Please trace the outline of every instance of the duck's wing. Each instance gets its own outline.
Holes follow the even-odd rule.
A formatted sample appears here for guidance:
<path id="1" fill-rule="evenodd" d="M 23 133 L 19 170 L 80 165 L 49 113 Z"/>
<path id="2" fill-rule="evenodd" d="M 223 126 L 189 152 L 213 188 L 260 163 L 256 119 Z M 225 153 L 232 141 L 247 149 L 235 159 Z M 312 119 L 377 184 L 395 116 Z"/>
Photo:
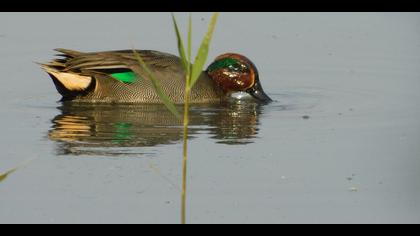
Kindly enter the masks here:
<path id="1" fill-rule="evenodd" d="M 64 71 L 85 72 L 94 72 L 107 73 L 120 72 L 126 70 L 144 72 L 132 50 L 112 51 L 89 53 L 79 53 L 74 51 L 62 49 L 57 49 L 57 51 L 62 52 L 65 59 L 65 67 Z M 152 71 L 178 71 L 182 69 L 182 66 L 180 58 L 174 55 L 157 51 L 149 50 L 135 50 Z"/>
<path id="2" fill-rule="evenodd" d="M 103 89 L 118 90 L 122 91 L 110 91 L 110 94 L 126 93 L 136 91 L 148 92 L 152 91 L 149 79 L 143 68 L 139 63 L 132 50 L 111 51 L 88 53 L 65 49 L 55 49 L 60 53 L 58 58 L 48 63 L 41 64 L 43 69 L 51 76 L 59 92 L 64 96 L 68 97 L 78 95 L 82 92 L 85 93 L 95 88 L 94 84 L 99 83 Z M 184 82 L 183 77 L 184 72 L 181 59 L 174 55 L 157 51 L 149 50 L 136 50 L 151 71 L 153 71 L 162 85 L 167 87 L 174 86 L 182 86 Z"/>

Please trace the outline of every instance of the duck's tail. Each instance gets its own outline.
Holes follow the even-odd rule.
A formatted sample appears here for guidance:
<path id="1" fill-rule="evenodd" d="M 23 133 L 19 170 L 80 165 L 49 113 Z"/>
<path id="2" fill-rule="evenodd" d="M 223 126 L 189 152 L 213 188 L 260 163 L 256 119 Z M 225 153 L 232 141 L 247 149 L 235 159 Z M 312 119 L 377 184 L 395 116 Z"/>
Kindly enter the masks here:
<path id="1" fill-rule="evenodd" d="M 65 98 L 73 97 L 76 96 L 87 89 L 92 82 L 92 78 L 89 76 L 81 75 L 77 73 L 71 72 L 66 70 L 66 64 L 68 60 L 77 56 L 83 54 L 83 53 L 71 50 L 63 49 L 55 49 L 63 54 L 57 55 L 65 58 L 55 59 L 47 63 L 37 63 L 45 72 L 49 74 L 55 85 L 58 92 Z"/>

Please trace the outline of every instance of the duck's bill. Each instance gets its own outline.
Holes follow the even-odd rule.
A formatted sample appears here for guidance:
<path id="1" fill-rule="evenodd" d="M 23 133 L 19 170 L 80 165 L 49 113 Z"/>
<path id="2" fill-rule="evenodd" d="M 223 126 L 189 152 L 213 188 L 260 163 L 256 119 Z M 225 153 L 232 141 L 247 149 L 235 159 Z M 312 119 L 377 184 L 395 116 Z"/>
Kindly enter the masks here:
<path id="1" fill-rule="evenodd" d="M 269 103 L 273 101 L 264 91 L 261 86 L 260 82 L 257 82 L 252 88 L 247 91 L 249 94 L 260 102 L 265 103 Z"/>

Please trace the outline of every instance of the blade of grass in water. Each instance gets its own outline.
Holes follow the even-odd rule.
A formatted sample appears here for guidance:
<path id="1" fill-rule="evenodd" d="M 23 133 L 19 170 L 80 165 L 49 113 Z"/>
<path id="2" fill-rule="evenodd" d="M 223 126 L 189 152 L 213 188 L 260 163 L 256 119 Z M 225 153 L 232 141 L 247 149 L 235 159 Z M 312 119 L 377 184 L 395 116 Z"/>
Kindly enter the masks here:
<path id="1" fill-rule="evenodd" d="M 185 75 L 184 110 L 183 133 L 183 149 L 182 172 L 182 178 L 181 201 L 181 224 L 186 224 L 186 197 L 187 159 L 188 132 L 189 110 L 189 102 L 190 88 L 191 64 L 191 43 L 192 25 L 191 14 L 189 15 L 188 32 L 188 59 L 185 54 L 182 37 L 181 37 L 173 12 L 172 17 L 176 35 L 178 44 L 178 49 L 181 59 L 184 63 Z"/>
<path id="2" fill-rule="evenodd" d="M 203 40 L 196 56 L 195 61 L 193 65 L 192 71 L 190 79 L 191 81 L 189 86 L 193 87 L 202 72 L 202 70 L 207 59 L 209 49 L 209 45 L 212 37 L 219 13 L 214 13 L 212 16 L 208 29 L 208 30 Z"/>
<path id="3" fill-rule="evenodd" d="M 192 46 L 192 16 L 190 12 L 189 16 L 188 33 L 188 61 L 190 66 L 191 66 L 191 62 Z"/>
<path id="4" fill-rule="evenodd" d="M 187 74 L 189 74 L 190 66 L 189 60 L 187 60 L 187 58 L 185 54 L 185 51 L 183 42 L 175 17 L 173 13 L 172 14 L 172 18 L 177 39 L 177 44 L 178 50 L 184 66 L 184 68 Z"/>
<path id="5" fill-rule="evenodd" d="M 180 56 L 184 64 L 186 71 L 186 82 L 184 98 L 184 111 L 183 134 L 183 150 L 182 173 L 182 181 L 181 204 L 181 223 L 184 224 L 186 223 L 186 204 L 187 182 L 187 171 L 188 149 L 188 136 L 189 114 L 189 103 L 191 90 L 196 81 L 198 80 L 199 76 L 202 72 L 203 67 L 206 61 L 208 53 L 210 43 L 218 15 L 218 13 L 214 13 L 212 18 L 208 31 L 203 40 L 199 50 L 195 59 L 195 63 L 191 66 L 191 48 L 192 42 L 191 38 L 192 32 L 192 23 L 191 14 L 189 15 L 188 30 L 188 58 L 186 57 L 185 52 L 182 41 L 176 21 L 174 15 L 172 14 L 174 25 L 178 43 L 178 51 L 180 52 Z"/>
<path id="6" fill-rule="evenodd" d="M 28 164 L 35 159 L 31 159 L 29 160 L 24 162 L 19 165 L 18 166 L 3 173 L 0 173 L 0 182 L 4 181 L 8 176 L 16 171 L 20 168 Z"/>
<path id="7" fill-rule="evenodd" d="M 188 46 L 187 50 L 188 55 L 186 55 L 184 46 L 174 14 L 172 12 L 172 17 L 177 40 L 177 44 L 179 53 L 186 73 L 185 76 L 186 83 L 185 83 L 184 106 L 184 116 L 183 125 L 184 129 L 183 136 L 183 155 L 182 174 L 181 219 L 182 224 L 186 224 L 186 200 L 187 178 L 188 136 L 189 114 L 189 104 L 191 89 L 198 79 L 201 73 L 207 58 L 209 49 L 209 45 L 212 37 L 219 13 L 214 13 L 212 16 L 207 33 L 202 41 L 193 65 L 191 63 L 191 47 L 192 23 L 191 14 L 189 15 L 188 30 Z M 158 94 L 162 101 L 171 112 L 180 120 L 181 116 L 173 103 L 163 91 L 160 85 L 139 54 L 133 48 L 133 52 L 138 62 L 143 68 L 151 80 L 155 90 Z"/>
<path id="8" fill-rule="evenodd" d="M 16 171 L 18 168 L 14 168 L 12 169 L 7 171 L 3 173 L 0 173 L 0 182 L 4 181 L 8 176 L 9 175 Z"/>
<path id="9" fill-rule="evenodd" d="M 155 78 L 153 73 L 151 72 L 146 64 L 141 57 L 138 52 L 133 49 L 133 52 L 136 58 L 139 63 L 143 68 L 150 79 L 155 90 L 158 95 L 166 107 L 167 107 L 180 121 L 182 116 L 181 115 L 175 106 L 175 104 L 171 101 L 167 95 L 166 95 L 157 79 Z"/>

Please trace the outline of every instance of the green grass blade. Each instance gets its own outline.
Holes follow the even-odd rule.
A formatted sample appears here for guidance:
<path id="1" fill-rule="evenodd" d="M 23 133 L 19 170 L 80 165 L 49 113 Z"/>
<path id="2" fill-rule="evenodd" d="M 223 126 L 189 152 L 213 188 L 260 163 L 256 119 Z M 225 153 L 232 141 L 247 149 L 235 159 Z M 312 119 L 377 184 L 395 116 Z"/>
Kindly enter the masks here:
<path id="1" fill-rule="evenodd" d="M 212 37 L 219 13 L 214 13 L 212 16 L 209 26 L 208 30 L 203 40 L 199 49 L 192 68 L 191 79 L 190 87 L 193 87 L 202 72 L 205 63 L 207 59 L 209 49 L 209 45 Z"/>
<path id="2" fill-rule="evenodd" d="M 156 79 L 152 71 L 150 71 L 148 67 L 141 57 L 137 51 L 133 50 L 133 52 L 136 58 L 139 63 L 143 68 L 150 79 L 155 90 L 161 100 L 168 109 L 169 109 L 180 121 L 182 116 L 181 115 L 175 106 L 175 105 L 164 92 L 160 84 Z"/>
<path id="3" fill-rule="evenodd" d="M 184 68 L 187 72 L 188 75 L 189 73 L 189 68 L 190 63 L 189 63 L 185 54 L 185 51 L 183 42 L 175 17 L 173 13 L 172 14 L 172 18 L 175 30 L 176 33 L 178 50 L 182 60 L 184 67 Z"/>
<path id="4" fill-rule="evenodd" d="M 35 159 L 31 159 L 24 162 L 18 165 L 18 166 L 3 173 L 0 173 L 0 182 L 4 181 L 9 175 L 13 173 L 20 168 L 24 166 L 25 166 L 37 158 L 33 158 Z"/>
<path id="5" fill-rule="evenodd" d="M 3 173 L 0 173 L 0 182 L 4 181 L 8 176 L 9 175 L 16 171 L 18 168 L 14 168 L 12 169 L 7 171 Z"/>
<path id="6" fill-rule="evenodd" d="M 192 17 L 190 12 L 189 16 L 188 33 L 188 62 L 191 62 L 192 46 Z"/>

